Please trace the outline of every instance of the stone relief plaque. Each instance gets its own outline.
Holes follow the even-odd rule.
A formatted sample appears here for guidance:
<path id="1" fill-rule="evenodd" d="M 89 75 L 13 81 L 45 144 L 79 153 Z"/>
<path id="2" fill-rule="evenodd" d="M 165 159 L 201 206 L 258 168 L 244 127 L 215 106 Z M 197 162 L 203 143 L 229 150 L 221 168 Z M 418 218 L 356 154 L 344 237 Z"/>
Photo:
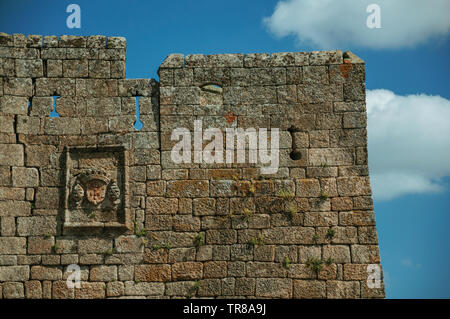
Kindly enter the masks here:
<path id="1" fill-rule="evenodd" d="M 129 206 L 127 201 L 128 189 L 128 153 L 124 146 L 102 146 L 100 147 L 66 147 L 65 170 L 65 206 L 64 227 L 65 231 L 78 228 L 113 229 L 130 229 L 129 212 Z"/>

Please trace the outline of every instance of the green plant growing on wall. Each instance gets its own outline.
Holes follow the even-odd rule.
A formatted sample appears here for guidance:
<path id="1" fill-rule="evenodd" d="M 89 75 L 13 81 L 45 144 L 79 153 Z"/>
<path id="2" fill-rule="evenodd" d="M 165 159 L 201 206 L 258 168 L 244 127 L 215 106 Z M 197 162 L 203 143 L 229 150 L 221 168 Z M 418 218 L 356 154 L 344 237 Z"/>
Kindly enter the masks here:
<path id="1" fill-rule="evenodd" d="M 138 238 L 145 237 L 147 233 L 147 230 L 144 228 L 142 228 L 138 230 L 135 233 L 135 234 Z"/>
<path id="2" fill-rule="evenodd" d="M 291 219 L 295 218 L 294 217 L 298 212 L 297 207 L 293 204 L 291 203 L 289 206 L 289 208 L 287 212 L 289 218 Z"/>
<path id="3" fill-rule="evenodd" d="M 263 234 L 261 233 L 257 236 L 259 237 L 252 237 L 248 240 L 248 244 L 250 247 L 254 247 L 256 245 L 264 245 L 264 241 Z"/>
<path id="4" fill-rule="evenodd" d="M 105 255 L 109 256 L 114 254 L 115 252 L 116 254 L 116 249 L 114 248 L 110 249 L 108 249 L 105 253 Z"/>
<path id="5" fill-rule="evenodd" d="M 284 189 L 280 189 L 278 193 L 277 192 L 278 197 L 280 197 L 285 200 L 292 200 L 295 196 L 296 195 L 292 192 L 288 190 Z"/>
<path id="6" fill-rule="evenodd" d="M 312 257 L 308 258 L 308 259 L 305 265 L 317 274 L 322 269 L 323 265 L 323 261 L 320 259 Z"/>
<path id="7" fill-rule="evenodd" d="M 253 180 L 251 180 L 250 184 L 248 189 L 250 193 L 254 196 L 256 192 L 256 186 Z"/>
<path id="8" fill-rule="evenodd" d="M 152 250 L 158 250 L 162 248 L 163 247 L 159 244 L 155 244 L 153 245 L 152 246 Z"/>
<path id="9" fill-rule="evenodd" d="M 53 236 L 51 235 L 48 233 L 47 232 L 44 236 L 44 239 L 49 239 Z"/>
<path id="10" fill-rule="evenodd" d="M 329 167 L 327 163 L 326 162 L 322 162 L 324 163 L 321 163 L 319 167 L 321 168 L 325 168 Z"/>
<path id="11" fill-rule="evenodd" d="M 329 266 L 333 263 L 333 260 L 330 256 L 325 262 L 326 265 Z"/>
<path id="12" fill-rule="evenodd" d="M 323 201 L 325 201 L 328 197 L 329 199 L 329 195 L 325 192 L 321 192 L 320 196 L 319 197 L 320 200 Z"/>
<path id="13" fill-rule="evenodd" d="M 136 222 L 134 222 L 134 230 L 135 234 L 138 238 L 145 237 L 147 235 L 147 231 L 144 227 L 140 228 L 138 226 Z"/>
<path id="14" fill-rule="evenodd" d="M 316 243 L 317 245 L 319 237 L 318 234 L 314 234 L 314 236 L 312 238 L 315 244 Z"/>
<path id="15" fill-rule="evenodd" d="M 52 246 L 52 250 L 54 253 L 58 253 L 59 247 L 57 243 L 56 243 Z"/>
<path id="16" fill-rule="evenodd" d="M 155 251 L 156 250 L 163 249 L 168 250 L 172 249 L 172 245 L 169 243 L 165 244 L 153 244 L 151 247 L 151 249 Z"/>
<path id="17" fill-rule="evenodd" d="M 284 260 L 283 260 L 282 264 L 285 269 L 289 269 L 291 264 L 291 262 L 288 256 L 285 256 Z"/>
<path id="18" fill-rule="evenodd" d="M 96 215 L 96 213 L 94 212 L 91 213 L 87 216 L 92 219 L 95 219 Z"/>
<path id="19" fill-rule="evenodd" d="M 325 236 L 328 240 L 334 239 L 333 238 L 335 235 L 335 231 L 334 229 L 330 227 L 327 232 Z"/>
<path id="20" fill-rule="evenodd" d="M 253 213 L 250 209 L 246 208 L 244 208 L 243 213 L 244 218 L 246 222 L 248 222 L 250 217 Z"/>
<path id="21" fill-rule="evenodd" d="M 258 236 L 258 241 L 259 239 L 258 244 L 260 245 L 264 245 L 264 237 L 262 233 L 261 232 Z"/>
<path id="22" fill-rule="evenodd" d="M 248 244 L 250 247 L 255 247 L 253 246 L 257 245 L 258 241 L 257 238 L 253 237 L 249 239 Z"/>
<path id="23" fill-rule="evenodd" d="M 195 281 L 194 285 L 190 288 L 187 296 L 185 297 L 188 299 L 192 298 L 193 294 L 194 296 L 198 294 L 198 292 L 200 284 L 198 280 L 196 281 Z"/>
<path id="24" fill-rule="evenodd" d="M 197 249 L 204 244 L 204 234 L 205 233 L 201 232 L 195 237 L 194 241 L 194 245 L 196 248 Z"/>

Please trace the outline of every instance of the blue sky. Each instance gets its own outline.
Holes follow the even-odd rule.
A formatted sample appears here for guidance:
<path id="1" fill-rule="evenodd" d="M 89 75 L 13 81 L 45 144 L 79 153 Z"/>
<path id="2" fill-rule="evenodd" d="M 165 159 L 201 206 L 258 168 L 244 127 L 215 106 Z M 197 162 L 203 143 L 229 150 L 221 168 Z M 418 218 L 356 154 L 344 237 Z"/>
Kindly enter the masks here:
<path id="1" fill-rule="evenodd" d="M 449 2 L 445 0 L 420 1 L 362 0 L 356 6 L 354 0 L 322 1 L 311 5 L 311 0 L 294 0 L 285 2 L 252 0 L 206 1 L 38 1 L 8 1 L 0 0 L 0 32 L 51 35 L 65 34 L 123 36 L 127 38 L 127 78 L 157 78 L 156 71 L 161 62 L 169 53 L 234 53 L 304 51 L 323 49 L 339 49 L 352 51 L 366 61 L 366 87 L 368 91 L 370 166 L 375 199 L 375 210 L 388 298 L 450 298 L 450 241 L 447 233 L 450 223 L 450 157 L 449 152 L 450 90 L 448 76 L 450 71 Z M 365 10 L 367 3 L 379 3 L 381 10 L 381 29 L 369 29 L 364 25 L 368 14 Z M 71 2 L 81 6 L 81 29 L 69 29 L 66 25 L 66 8 Z"/>

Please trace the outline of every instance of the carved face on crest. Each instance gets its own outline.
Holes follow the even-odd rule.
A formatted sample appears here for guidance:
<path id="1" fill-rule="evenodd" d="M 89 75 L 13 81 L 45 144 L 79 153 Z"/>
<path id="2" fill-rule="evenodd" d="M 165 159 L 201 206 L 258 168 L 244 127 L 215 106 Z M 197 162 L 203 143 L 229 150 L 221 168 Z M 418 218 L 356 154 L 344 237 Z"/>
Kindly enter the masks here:
<path id="1" fill-rule="evenodd" d="M 105 198 L 107 188 L 107 184 L 103 181 L 98 179 L 93 179 L 88 182 L 86 186 L 86 197 L 88 201 L 95 205 L 96 205 L 102 202 Z"/>

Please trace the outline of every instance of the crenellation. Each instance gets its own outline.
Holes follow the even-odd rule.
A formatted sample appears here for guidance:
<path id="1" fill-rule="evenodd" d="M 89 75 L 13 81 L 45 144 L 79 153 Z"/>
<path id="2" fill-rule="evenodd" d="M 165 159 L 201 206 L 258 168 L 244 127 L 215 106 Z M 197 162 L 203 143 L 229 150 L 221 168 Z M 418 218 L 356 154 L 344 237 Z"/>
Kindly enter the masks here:
<path id="1" fill-rule="evenodd" d="M 380 267 L 380 257 L 368 166 L 365 93 L 365 63 L 351 52 L 331 51 L 231 54 L 169 54 L 158 69 L 159 79 L 126 79 L 126 38 L 99 36 L 44 36 L 0 33 L 0 298 L 56 299 L 107 298 L 384 298 L 384 285 L 369 289 L 367 266 Z M 238 144 L 226 155 L 232 142 L 226 134 L 240 128 L 258 134 L 267 128 L 266 140 L 255 134 L 255 144 Z M 175 162 L 173 148 L 180 143 L 172 137 L 174 130 L 183 128 L 190 148 L 182 162 Z M 205 135 L 207 128 L 215 128 L 215 142 L 222 138 L 222 153 L 208 161 L 207 145 L 212 141 Z M 68 265 L 80 265 L 81 288 L 67 288 Z M 265 173 L 264 154 L 277 169 Z M 314 270 L 312 261 L 321 266 Z"/>

